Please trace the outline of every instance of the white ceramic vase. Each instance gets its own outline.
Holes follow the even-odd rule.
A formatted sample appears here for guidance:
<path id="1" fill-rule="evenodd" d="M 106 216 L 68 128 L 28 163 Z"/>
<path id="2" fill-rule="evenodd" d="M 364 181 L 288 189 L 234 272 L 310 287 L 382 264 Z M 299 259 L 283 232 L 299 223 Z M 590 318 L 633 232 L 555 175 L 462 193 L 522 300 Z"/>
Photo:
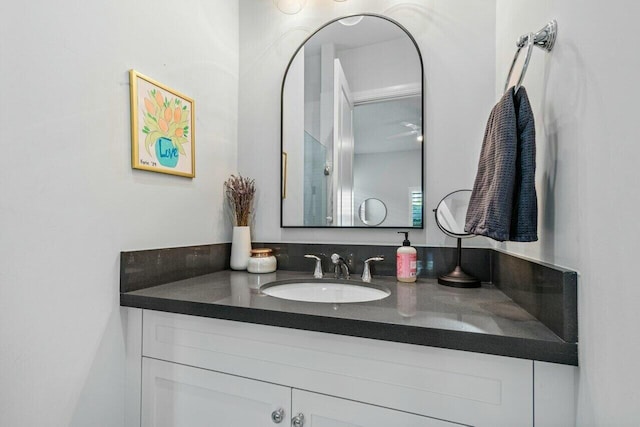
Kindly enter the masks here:
<path id="1" fill-rule="evenodd" d="M 248 261 L 251 255 L 251 247 L 250 226 L 234 226 L 233 229 L 231 250 L 230 267 L 234 270 L 247 270 Z"/>

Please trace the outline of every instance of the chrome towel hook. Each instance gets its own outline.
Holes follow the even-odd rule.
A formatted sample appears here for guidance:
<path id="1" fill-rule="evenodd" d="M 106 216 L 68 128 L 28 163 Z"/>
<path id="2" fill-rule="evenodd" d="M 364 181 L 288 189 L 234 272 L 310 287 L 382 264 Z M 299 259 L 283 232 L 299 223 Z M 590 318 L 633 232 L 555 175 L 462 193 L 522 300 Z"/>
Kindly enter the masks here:
<path id="1" fill-rule="evenodd" d="M 519 77 L 514 89 L 514 94 L 518 91 L 522 84 L 528 67 L 532 51 L 534 46 L 540 47 L 548 52 L 551 51 L 555 43 L 557 32 L 557 20 L 553 20 L 548 23 L 542 29 L 535 33 L 530 33 L 520 36 L 520 37 L 517 43 L 517 50 L 513 60 L 505 83 L 504 90 L 505 94 L 507 92 L 513 71 L 521 50 L 526 47 L 526 57 Z"/>

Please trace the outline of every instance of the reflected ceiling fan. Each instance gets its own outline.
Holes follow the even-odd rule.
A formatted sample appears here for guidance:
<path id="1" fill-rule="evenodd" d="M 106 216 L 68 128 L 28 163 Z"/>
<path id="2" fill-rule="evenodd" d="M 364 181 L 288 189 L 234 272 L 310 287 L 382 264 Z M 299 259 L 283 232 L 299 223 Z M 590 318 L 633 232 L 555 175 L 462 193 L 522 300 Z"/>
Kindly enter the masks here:
<path id="1" fill-rule="evenodd" d="M 416 136 L 417 141 L 422 141 L 423 137 L 422 136 L 422 131 L 420 126 L 416 124 L 404 121 L 399 124 L 405 127 L 409 129 L 409 130 L 388 136 L 386 139 L 395 139 L 402 138 L 410 136 Z"/>

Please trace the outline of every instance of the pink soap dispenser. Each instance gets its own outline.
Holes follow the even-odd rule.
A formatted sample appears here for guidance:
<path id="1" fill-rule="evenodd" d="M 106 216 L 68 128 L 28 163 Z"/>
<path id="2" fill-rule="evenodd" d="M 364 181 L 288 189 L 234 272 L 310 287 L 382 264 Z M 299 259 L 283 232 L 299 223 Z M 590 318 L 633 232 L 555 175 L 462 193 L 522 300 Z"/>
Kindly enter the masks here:
<path id="1" fill-rule="evenodd" d="M 416 276 L 417 266 L 417 250 L 413 247 L 412 247 L 408 238 L 408 232 L 397 232 L 400 234 L 405 234 L 405 238 L 401 247 L 397 248 L 397 280 L 401 282 L 415 282 L 417 278 Z"/>

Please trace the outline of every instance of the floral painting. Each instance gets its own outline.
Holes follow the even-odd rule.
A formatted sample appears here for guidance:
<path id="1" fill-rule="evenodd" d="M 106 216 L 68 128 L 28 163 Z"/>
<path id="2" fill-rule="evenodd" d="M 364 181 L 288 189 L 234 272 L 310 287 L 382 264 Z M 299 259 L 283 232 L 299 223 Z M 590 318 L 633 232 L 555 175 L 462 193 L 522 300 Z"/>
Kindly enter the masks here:
<path id="1" fill-rule="evenodd" d="M 194 131 L 193 127 L 194 115 L 194 101 L 190 98 L 175 91 L 131 69 L 130 73 L 132 126 L 132 168 L 190 177 L 195 177 Z"/>

